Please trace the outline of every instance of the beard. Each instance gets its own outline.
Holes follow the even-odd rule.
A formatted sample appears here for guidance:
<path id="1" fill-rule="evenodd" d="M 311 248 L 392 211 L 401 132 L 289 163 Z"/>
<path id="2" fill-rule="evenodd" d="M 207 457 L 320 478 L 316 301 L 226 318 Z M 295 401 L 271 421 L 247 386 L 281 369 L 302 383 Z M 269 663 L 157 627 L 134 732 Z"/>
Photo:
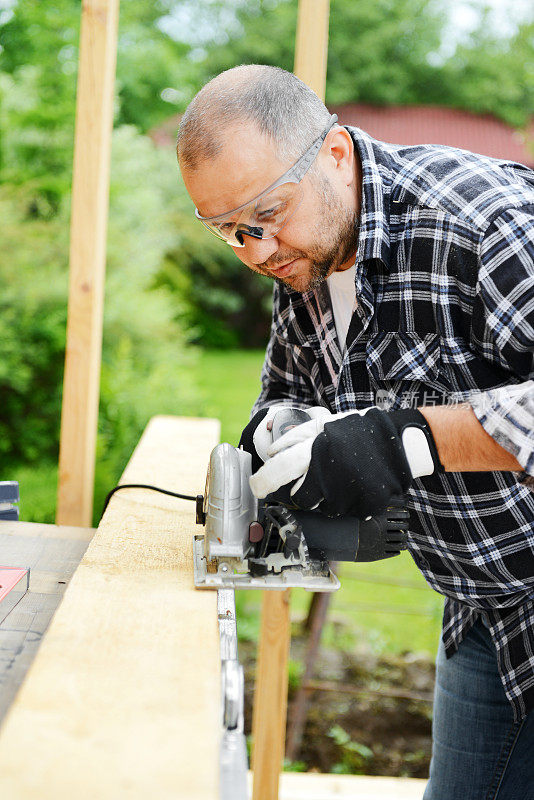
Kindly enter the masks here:
<path id="1" fill-rule="evenodd" d="M 305 258 L 311 263 L 307 275 L 299 275 L 286 279 L 274 277 L 275 281 L 291 290 L 301 292 L 314 291 L 324 282 L 329 275 L 356 254 L 359 232 L 359 216 L 344 204 L 326 177 L 320 173 L 311 176 L 316 193 L 320 200 L 321 221 L 312 235 L 315 244 L 306 251 L 293 249 L 278 252 L 264 264 L 255 265 L 261 273 L 272 277 L 266 266 L 273 267 L 300 258 Z"/>

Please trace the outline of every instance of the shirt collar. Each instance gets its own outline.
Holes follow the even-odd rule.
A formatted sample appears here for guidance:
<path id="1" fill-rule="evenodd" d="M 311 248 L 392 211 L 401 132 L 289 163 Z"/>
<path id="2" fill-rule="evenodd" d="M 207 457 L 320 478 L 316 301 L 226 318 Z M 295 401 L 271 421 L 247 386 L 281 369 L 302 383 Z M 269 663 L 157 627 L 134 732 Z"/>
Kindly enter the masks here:
<path id="1" fill-rule="evenodd" d="M 379 258 L 389 270 L 390 250 L 389 219 L 389 196 L 391 191 L 392 167 L 390 156 L 380 143 L 358 128 L 346 126 L 361 160 L 362 180 L 362 196 L 360 216 L 360 227 L 356 263 Z"/>

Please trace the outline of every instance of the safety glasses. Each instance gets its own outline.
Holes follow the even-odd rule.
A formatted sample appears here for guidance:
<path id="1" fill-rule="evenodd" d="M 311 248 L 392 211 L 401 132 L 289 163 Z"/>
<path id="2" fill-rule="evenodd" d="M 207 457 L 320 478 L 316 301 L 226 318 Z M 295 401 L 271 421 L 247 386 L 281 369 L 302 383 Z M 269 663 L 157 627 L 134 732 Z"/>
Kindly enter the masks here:
<path id="1" fill-rule="evenodd" d="M 226 213 L 210 217 L 202 217 L 195 208 L 195 215 L 207 229 L 232 247 L 244 247 L 244 235 L 259 239 L 274 238 L 295 212 L 302 201 L 303 193 L 301 182 L 315 160 L 328 133 L 338 120 L 337 115 L 332 115 L 327 127 L 292 167 L 266 189 L 248 202 Z"/>

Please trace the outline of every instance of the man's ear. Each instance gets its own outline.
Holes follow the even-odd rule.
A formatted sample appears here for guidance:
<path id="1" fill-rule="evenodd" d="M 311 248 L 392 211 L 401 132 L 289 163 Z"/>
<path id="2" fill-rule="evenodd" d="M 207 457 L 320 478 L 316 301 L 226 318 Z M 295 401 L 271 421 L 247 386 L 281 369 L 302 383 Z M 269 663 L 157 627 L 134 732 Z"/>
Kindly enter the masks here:
<path id="1" fill-rule="evenodd" d="M 354 144 L 350 135 L 346 129 L 340 126 L 336 126 L 327 136 L 325 140 L 325 154 L 327 162 L 326 164 L 327 168 L 335 172 L 337 178 L 348 186 L 354 180 Z"/>

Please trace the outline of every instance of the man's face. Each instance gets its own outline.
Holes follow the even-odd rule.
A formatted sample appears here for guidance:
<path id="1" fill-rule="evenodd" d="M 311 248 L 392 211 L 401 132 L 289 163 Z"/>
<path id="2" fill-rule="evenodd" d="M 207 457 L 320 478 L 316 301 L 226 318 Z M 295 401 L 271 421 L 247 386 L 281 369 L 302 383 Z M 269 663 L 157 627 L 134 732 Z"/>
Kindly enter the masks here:
<path id="1" fill-rule="evenodd" d="M 349 135 L 342 129 L 336 128 L 328 134 L 312 169 L 302 179 L 302 200 L 290 218 L 273 239 L 257 239 L 247 235 L 243 236 L 244 247 L 232 247 L 239 259 L 253 271 L 272 278 L 299 292 L 315 289 L 332 271 L 350 266 L 356 250 L 358 235 L 358 206 L 356 196 L 356 167 Z M 292 165 L 280 161 L 270 140 L 248 123 L 227 129 L 223 149 L 215 158 L 204 160 L 194 170 L 182 169 L 183 178 L 187 189 L 201 215 L 209 217 L 224 213 L 249 201 L 278 179 Z"/>

